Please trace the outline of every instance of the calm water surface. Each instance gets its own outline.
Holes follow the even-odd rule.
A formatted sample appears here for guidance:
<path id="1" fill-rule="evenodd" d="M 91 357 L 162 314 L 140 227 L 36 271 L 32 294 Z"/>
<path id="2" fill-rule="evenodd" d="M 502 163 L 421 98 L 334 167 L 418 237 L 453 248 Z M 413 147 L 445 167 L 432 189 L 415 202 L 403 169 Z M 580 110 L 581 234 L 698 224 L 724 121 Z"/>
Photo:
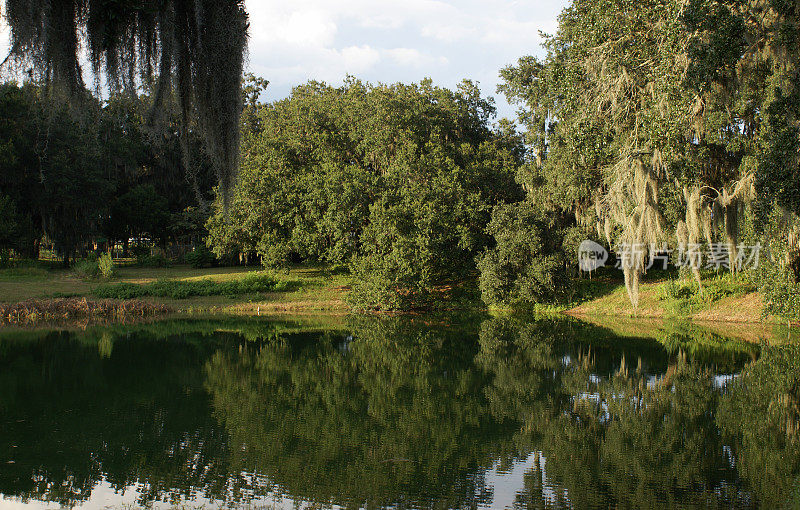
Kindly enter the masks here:
<path id="1" fill-rule="evenodd" d="M 140 507 L 345 508 L 775 508 L 800 502 L 800 352 L 791 344 L 775 346 L 737 341 L 684 325 L 652 327 L 642 336 L 617 336 L 609 330 L 572 321 L 519 318 L 334 319 L 332 323 L 226 319 L 174 321 L 130 327 L 93 328 L 77 332 L 9 332 L 0 334 L 0 508 L 136 508 Z"/>

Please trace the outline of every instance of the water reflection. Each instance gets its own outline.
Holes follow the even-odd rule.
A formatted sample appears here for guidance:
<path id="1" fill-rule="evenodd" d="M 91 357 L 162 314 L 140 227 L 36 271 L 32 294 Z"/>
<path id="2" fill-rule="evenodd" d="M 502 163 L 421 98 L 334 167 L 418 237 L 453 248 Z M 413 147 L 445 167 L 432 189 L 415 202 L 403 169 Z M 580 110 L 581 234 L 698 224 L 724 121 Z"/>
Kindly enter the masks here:
<path id="1" fill-rule="evenodd" d="M 223 502 L 234 506 L 260 502 L 288 506 L 472 508 L 478 507 L 551 508 L 648 507 L 776 507 L 794 501 L 800 464 L 800 351 L 793 346 L 766 347 L 727 339 L 694 327 L 669 325 L 648 338 L 614 335 L 610 330 L 573 321 L 516 317 L 455 320 L 451 318 L 378 319 L 359 317 L 332 325 L 256 320 L 194 320 L 74 332 L 19 332 L 0 335 L 0 492 L 6 500 L 35 504 L 48 501 L 67 506 L 134 503 Z"/>

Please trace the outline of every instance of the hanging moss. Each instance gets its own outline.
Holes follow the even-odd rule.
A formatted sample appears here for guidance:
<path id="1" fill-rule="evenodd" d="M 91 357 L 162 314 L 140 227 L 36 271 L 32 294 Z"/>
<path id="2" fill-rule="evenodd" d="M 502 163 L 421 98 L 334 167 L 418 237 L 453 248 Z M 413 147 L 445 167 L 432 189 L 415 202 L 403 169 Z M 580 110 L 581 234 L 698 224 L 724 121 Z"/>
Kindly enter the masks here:
<path id="1" fill-rule="evenodd" d="M 103 79 L 110 92 L 136 92 L 143 88 L 152 92 L 154 99 L 152 121 L 157 125 L 158 113 L 168 99 L 176 97 L 183 113 L 183 132 L 196 128 L 203 138 L 207 152 L 216 169 L 225 203 L 235 178 L 237 164 L 242 75 L 247 42 L 248 18 L 242 0 L 6 0 L 3 15 L 11 29 L 11 61 L 20 66 L 30 66 L 38 77 L 77 102 L 85 85 L 81 63 L 82 49 L 86 49 L 97 91 Z M 191 176 L 192 166 L 187 157 L 186 166 Z"/>

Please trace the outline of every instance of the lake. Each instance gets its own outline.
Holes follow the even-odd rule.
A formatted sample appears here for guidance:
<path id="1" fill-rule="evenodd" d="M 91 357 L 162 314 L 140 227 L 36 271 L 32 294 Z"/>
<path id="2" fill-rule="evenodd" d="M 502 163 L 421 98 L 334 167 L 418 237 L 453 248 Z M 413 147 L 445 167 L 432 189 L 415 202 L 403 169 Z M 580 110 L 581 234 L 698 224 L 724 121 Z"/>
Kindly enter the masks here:
<path id="1" fill-rule="evenodd" d="M 131 326 L 89 327 L 84 330 L 0 332 L 0 508 L 248 508 L 772 508 L 800 503 L 800 352 L 793 342 L 768 339 L 764 342 L 744 341 L 689 324 L 648 324 L 640 328 L 606 327 L 557 318 L 423 316 L 381 319 L 367 317 L 291 320 L 216 318 L 165 321 Z"/>

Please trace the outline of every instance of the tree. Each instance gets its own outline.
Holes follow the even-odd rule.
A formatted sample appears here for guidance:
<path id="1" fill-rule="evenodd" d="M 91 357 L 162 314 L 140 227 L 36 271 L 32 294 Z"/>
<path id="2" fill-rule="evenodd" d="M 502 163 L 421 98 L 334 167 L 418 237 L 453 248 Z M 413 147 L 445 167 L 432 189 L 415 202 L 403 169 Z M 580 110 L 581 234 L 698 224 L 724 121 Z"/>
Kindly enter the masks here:
<path id="1" fill-rule="evenodd" d="M 465 275 L 475 275 L 474 257 L 489 242 L 485 230 L 494 204 L 522 199 L 522 191 L 513 179 L 524 153 L 519 138 L 508 124 L 493 129 L 487 124 L 495 111 L 491 101 L 481 97 L 476 85 L 466 81 L 455 91 L 435 87 L 429 80 L 412 85 L 373 86 L 351 78 L 340 88 L 313 82 L 296 88 L 290 98 L 257 109 L 244 135 L 241 177 L 227 222 L 221 201 L 209 225 L 209 244 L 218 256 L 257 251 L 266 265 L 284 264 L 293 258 L 351 265 L 357 277 L 352 300 L 356 307 L 398 309 L 431 304 L 428 298 L 437 287 L 462 284 Z"/>
<path id="2" fill-rule="evenodd" d="M 154 240 L 162 240 L 166 237 L 169 218 L 168 203 L 166 199 L 158 194 L 154 186 L 149 184 L 137 186 L 117 198 L 111 206 L 110 217 L 110 230 L 116 234 L 115 238 L 123 239 L 127 249 L 127 240 L 132 237 L 141 237 L 148 236 Z"/>
<path id="3" fill-rule="evenodd" d="M 248 24 L 243 0 L 214 0 L 119 2 L 94 2 L 86 0 L 6 0 L 3 15 L 11 28 L 11 55 L 19 65 L 32 64 L 35 72 L 44 82 L 55 86 L 77 101 L 82 101 L 84 87 L 80 58 L 81 48 L 86 48 L 97 83 L 104 77 L 111 91 L 135 91 L 140 84 L 154 86 L 151 122 L 158 124 L 158 114 L 175 89 L 181 111 L 181 129 L 185 157 L 189 156 L 185 138 L 192 127 L 199 130 L 218 177 L 223 196 L 227 197 L 235 176 L 239 146 L 239 119 L 241 108 L 241 83 Z"/>
<path id="4" fill-rule="evenodd" d="M 62 255 L 65 266 L 83 251 L 83 246 L 99 232 L 108 210 L 110 198 L 114 189 L 113 173 L 109 176 L 96 133 L 87 119 L 74 118 L 69 110 L 42 99 L 32 112 L 42 124 L 41 129 L 48 129 L 46 144 L 38 150 L 40 162 L 42 215 L 45 235 L 51 240 Z M 97 116 L 101 110 L 96 102 L 87 114 Z"/>
<path id="5" fill-rule="evenodd" d="M 36 97 L 36 89 L 30 86 L 19 87 L 13 84 L 2 84 L 0 88 L 0 141 L 0 183 L 0 195 L 6 198 L 6 213 L 16 218 L 12 236 L 7 238 L 5 248 L 12 249 L 20 256 L 34 258 L 38 258 L 39 241 L 42 235 L 41 183 L 39 169 L 39 159 L 36 152 L 36 145 L 39 139 L 37 126 L 33 121 L 32 110 Z M 12 225 L 11 217 L 6 216 L 7 225 Z"/>
<path id="6" fill-rule="evenodd" d="M 542 206 L 574 214 L 579 226 L 596 227 L 598 237 L 631 253 L 634 259 L 624 270 L 627 290 L 634 307 L 638 301 L 638 283 L 644 272 L 645 260 L 669 243 L 676 252 L 693 245 L 725 243 L 730 268 L 735 271 L 739 245 L 755 220 L 751 207 L 759 191 L 762 197 L 777 197 L 784 206 L 791 208 L 796 161 L 792 155 L 797 139 L 797 100 L 786 100 L 794 89 L 797 25 L 795 8 L 783 2 L 717 2 L 712 0 L 576 1 L 561 14 L 558 32 L 546 40 L 547 57 L 540 60 L 528 56 L 502 71 L 501 91 L 522 107 L 520 119 L 527 128 L 527 140 L 534 158 L 520 177 L 532 201 Z M 699 267 L 692 267 L 695 279 L 701 284 Z"/>

